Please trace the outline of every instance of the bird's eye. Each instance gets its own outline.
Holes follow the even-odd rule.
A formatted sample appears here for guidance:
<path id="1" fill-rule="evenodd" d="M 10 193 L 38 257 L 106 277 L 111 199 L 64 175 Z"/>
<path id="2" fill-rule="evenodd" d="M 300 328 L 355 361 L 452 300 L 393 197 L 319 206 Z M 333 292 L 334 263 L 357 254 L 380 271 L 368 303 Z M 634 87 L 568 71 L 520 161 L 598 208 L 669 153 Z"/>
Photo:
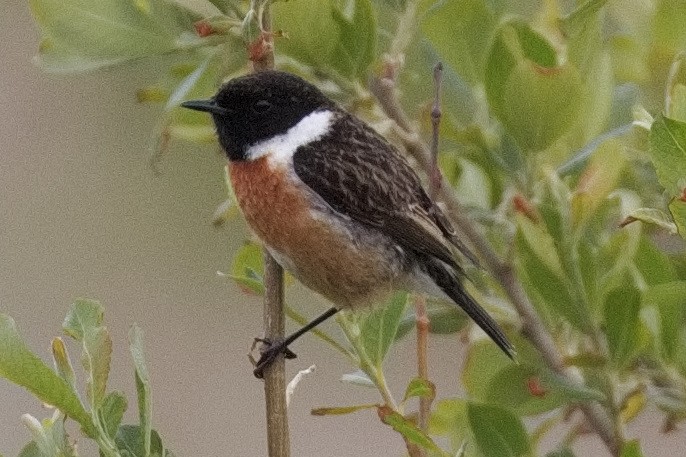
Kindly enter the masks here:
<path id="1" fill-rule="evenodd" d="M 268 101 L 266 100 L 259 100 L 253 105 L 253 109 L 255 113 L 260 114 L 264 114 L 268 112 L 272 109 L 273 105 Z"/>

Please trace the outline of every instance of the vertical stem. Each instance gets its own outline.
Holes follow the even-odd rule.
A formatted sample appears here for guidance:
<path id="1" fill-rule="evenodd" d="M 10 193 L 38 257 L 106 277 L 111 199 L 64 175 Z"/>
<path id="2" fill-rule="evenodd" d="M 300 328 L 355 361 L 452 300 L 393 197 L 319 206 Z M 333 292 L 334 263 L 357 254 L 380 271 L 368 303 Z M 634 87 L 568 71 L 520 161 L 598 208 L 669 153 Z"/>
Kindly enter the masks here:
<path id="1" fill-rule="evenodd" d="M 426 310 L 426 298 L 418 295 L 415 301 L 416 317 L 417 343 L 417 353 L 418 377 L 423 380 L 428 381 L 428 368 L 427 353 L 428 341 L 429 319 Z M 427 430 L 429 414 L 430 414 L 432 398 L 428 396 L 422 396 L 419 400 L 418 423 L 419 428 L 426 432 Z"/>
<path id="2" fill-rule="evenodd" d="M 267 426 L 268 457 L 290 457 L 290 442 L 287 409 L 285 365 L 284 355 L 279 355 L 274 362 L 264 370 L 264 383 Z M 273 342 L 282 341 L 285 337 L 284 277 L 282 268 L 266 250 L 264 250 L 264 263 L 265 269 L 264 324 L 265 338 Z M 253 2 L 253 7 L 257 4 L 258 19 L 261 29 L 257 45 L 260 51 L 253 55 L 253 67 L 256 72 L 273 69 L 274 65 L 273 42 L 273 36 L 271 32 L 271 19 L 269 9 L 269 0 Z"/>
<path id="3" fill-rule="evenodd" d="M 285 360 L 283 354 L 276 358 L 274 362 L 264 370 L 264 382 L 267 428 L 268 453 L 269 457 L 290 457 L 290 446 L 286 396 Z M 265 249 L 264 253 L 265 275 L 264 319 L 265 338 L 271 341 L 278 341 L 283 340 L 285 333 L 285 317 L 283 304 L 284 300 L 283 269 Z"/>
<path id="4" fill-rule="evenodd" d="M 434 86 L 434 100 L 431 111 L 432 131 L 431 154 L 431 166 L 429 172 L 429 191 L 431 198 L 435 199 L 441 187 L 441 175 L 438 163 L 439 129 L 442 112 L 441 111 L 441 97 L 440 99 L 443 67 L 442 63 L 440 62 L 435 65 L 433 72 Z"/>
<path id="5" fill-rule="evenodd" d="M 271 17 L 269 9 L 269 0 L 260 8 L 261 18 L 260 22 L 261 30 L 260 35 L 258 38 L 258 46 L 259 52 L 253 56 L 253 68 L 255 72 L 274 69 L 274 54 L 273 35 L 271 29 Z"/>

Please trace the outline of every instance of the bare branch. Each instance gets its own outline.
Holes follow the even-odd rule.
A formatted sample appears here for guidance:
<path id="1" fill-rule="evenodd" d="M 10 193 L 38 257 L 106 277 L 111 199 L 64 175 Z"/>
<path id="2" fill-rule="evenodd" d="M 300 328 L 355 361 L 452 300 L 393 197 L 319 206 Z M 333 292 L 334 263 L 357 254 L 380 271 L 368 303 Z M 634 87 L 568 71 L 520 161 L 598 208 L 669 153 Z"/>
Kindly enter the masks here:
<path id="1" fill-rule="evenodd" d="M 269 457 L 290 457 L 290 443 L 287 408 L 285 365 L 285 359 L 283 354 L 278 356 L 271 365 L 267 366 L 264 370 L 265 407 L 266 411 L 268 451 Z M 265 339 L 273 343 L 281 341 L 285 338 L 284 274 L 282 268 L 266 250 L 264 250 L 265 285 L 264 308 L 264 327 Z M 257 2 L 253 1 L 253 7 L 257 7 L 259 24 L 261 29 L 260 35 L 255 42 L 249 45 L 250 56 L 255 72 L 273 69 L 274 65 L 273 42 L 273 35 L 271 31 L 271 20 L 268 1 Z"/>
<path id="2" fill-rule="evenodd" d="M 272 363 L 264 369 L 264 379 L 265 401 L 267 424 L 267 433 L 269 457 L 290 457 L 290 443 L 287 410 L 285 364 L 284 355 L 279 355 Z M 283 304 L 284 298 L 283 269 L 265 249 L 264 253 L 265 273 L 264 322 L 265 332 L 265 339 L 274 342 L 282 341 L 285 334 L 285 317 Z"/>
<path id="3" fill-rule="evenodd" d="M 441 109 L 441 87 L 443 66 L 440 61 L 434 68 L 434 85 L 435 87 L 434 100 L 431 112 L 432 130 L 431 155 L 431 163 L 428 170 L 429 174 L 429 183 L 430 185 L 429 192 L 432 198 L 436 198 L 436 196 L 441 187 L 442 178 L 438 162 L 439 128 L 442 114 Z"/>

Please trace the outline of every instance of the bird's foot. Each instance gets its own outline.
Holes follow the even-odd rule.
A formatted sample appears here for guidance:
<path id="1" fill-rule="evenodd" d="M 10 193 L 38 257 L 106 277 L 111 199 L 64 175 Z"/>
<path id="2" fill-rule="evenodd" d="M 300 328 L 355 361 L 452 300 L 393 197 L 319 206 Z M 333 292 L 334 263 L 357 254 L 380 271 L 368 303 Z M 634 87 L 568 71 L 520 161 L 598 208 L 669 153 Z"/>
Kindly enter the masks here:
<path id="1" fill-rule="evenodd" d="M 295 353 L 290 350 L 284 341 L 278 342 L 273 342 L 269 339 L 255 338 L 255 343 L 262 343 L 262 347 L 260 349 L 260 359 L 254 364 L 255 366 L 253 373 L 256 378 L 261 379 L 264 377 L 264 370 L 274 362 L 278 355 L 283 354 L 286 359 L 292 359 L 297 357 Z"/>

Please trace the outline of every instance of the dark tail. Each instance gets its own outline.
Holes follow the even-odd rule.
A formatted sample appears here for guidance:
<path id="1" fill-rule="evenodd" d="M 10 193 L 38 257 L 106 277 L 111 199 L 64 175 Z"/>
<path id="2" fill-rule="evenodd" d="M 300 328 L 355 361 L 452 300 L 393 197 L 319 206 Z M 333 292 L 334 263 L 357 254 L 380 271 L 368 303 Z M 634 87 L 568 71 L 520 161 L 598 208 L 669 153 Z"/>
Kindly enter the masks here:
<path id="1" fill-rule="evenodd" d="M 469 317 L 473 319 L 476 323 L 507 355 L 510 359 L 514 359 L 516 352 L 513 346 L 509 341 L 493 318 L 468 294 L 461 282 L 456 272 L 439 260 L 434 258 L 430 258 L 424 264 L 424 268 L 426 272 L 446 295 L 450 298 L 466 312 Z"/>

